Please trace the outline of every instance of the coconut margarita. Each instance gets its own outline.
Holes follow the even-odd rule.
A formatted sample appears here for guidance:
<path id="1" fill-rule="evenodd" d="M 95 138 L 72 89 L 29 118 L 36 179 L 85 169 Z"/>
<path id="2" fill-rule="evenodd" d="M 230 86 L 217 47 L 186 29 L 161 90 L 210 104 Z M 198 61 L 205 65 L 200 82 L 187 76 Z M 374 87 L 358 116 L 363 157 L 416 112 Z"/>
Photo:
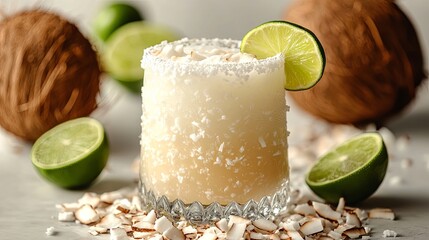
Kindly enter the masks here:
<path id="1" fill-rule="evenodd" d="M 223 206 L 236 203 L 244 207 L 267 201 L 271 204 L 284 205 L 287 200 L 287 190 L 288 174 L 286 116 L 284 58 L 281 54 L 267 59 L 257 60 L 254 56 L 239 52 L 239 41 L 215 39 L 184 39 L 171 43 L 165 42 L 145 50 L 142 62 L 142 66 L 145 71 L 142 93 L 143 105 L 141 147 L 141 168 L 140 172 L 143 199 L 157 208 L 161 207 L 172 212 L 178 203 L 182 208 L 194 202 L 203 207 L 216 202 Z"/>

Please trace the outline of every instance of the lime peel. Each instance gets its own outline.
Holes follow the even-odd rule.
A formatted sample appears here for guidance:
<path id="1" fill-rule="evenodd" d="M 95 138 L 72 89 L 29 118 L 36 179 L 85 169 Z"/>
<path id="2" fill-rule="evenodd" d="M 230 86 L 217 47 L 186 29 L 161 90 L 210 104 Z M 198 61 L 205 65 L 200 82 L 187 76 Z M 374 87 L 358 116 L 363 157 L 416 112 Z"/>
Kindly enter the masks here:
<path id="1" fill-rule="evenodd" d="M 387 169 L 388 161 L 388 156 L 386 147 L 380 134 L 376 133 L 364 133 L 353 138 L 345 142 L 323 156 L 319 160 L 311 169 L 306 177 L 306 182 L 311 189 L 319 196 L 329 202 L 336 203 L 343 196 L 348 203 L 355 203 L 366 199 L 376 191 L 383 180 Z"/>
<path id="2" fill-rule="evenodd" d="M 66 188 L 78 188 L 87 186 L 94 181 L 104 168 L 107 162 L 109 151 L 107 136 L 102 125 L 97 120 L 90 118 L 80 118 L 71 120 L 58 125 L 45 133 L 35 142 L 32 148 L 31 155 L 33 165 L 43 177 L 57 185 Z"/>

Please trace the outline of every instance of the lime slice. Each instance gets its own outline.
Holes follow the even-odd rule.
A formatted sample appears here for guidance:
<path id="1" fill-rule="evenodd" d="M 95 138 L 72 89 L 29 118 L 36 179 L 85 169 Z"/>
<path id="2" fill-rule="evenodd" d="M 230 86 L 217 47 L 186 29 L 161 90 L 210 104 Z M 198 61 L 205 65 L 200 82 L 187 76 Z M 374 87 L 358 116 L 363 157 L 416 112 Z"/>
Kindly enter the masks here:
<path id="1" fill-rule="evenodd" d="M 94 18 L 93 27 L 95 33 L 102 41 L 106 41 L 111 35 L 115 31 L 120 27 L 128 23 L 142 20 L 142 17 L 139 12 L 136 8 L 128 4 L 124 3 L 112 3 L 101 8 L 100 10 Z"/>
<path id="2" fill-rule="evenodd" d="M 335 203 L 342 197 L 349 203 L 355 203 L 364 200 L 373 194 L 377 189 L 383 180 L 388 166 L 388 156 L 386 148 L 382 138 L 378 133 L 363 133 L 345 142 L 323 156 L 319 160 L 311 169 L 306 178 L 306 182 L 313 192 L 328 202 Z"/>
<path id="3" fill-rule="evenodd" d="M 97 120 L 90 118 L 80 118 L 71 120 L 58 125 L 45 133 L 35 142 L 32 148 L 31 155 L 33 164 L 40 174 L 48 180 L 61 187 L 74 189 L 86 187 L 94 181 L 106 165 L 109 153 L 108 141 L 103 127 Z"/>
<path id="4" fill-rule="evenodd" d="M 158 44 L 163 41 L 173 41 L 179 38 L 168 28 L 163 26 L 147 24 L 141 21 L 129 23 L 121 27 L 116 31 L 112 35 L 107 42 L 105 47 L 104 58 L 103 58 L 106 70 L 110 75 L 113 78 L 117 80 L 126 87 L 133 92 L 140 93 L 143 80 L 144 72 L 140 65 L 144 49 L 151 46 Z"/>
<path id="5" fill-rule="evenodd" d="M 316 84 L 322 77 L 325 65 L 325 57 L 323 47 L 315 35 L 309 30 L 301 26 L 285 21 L 271 21 L 263 24 L 253 29 L 246 34 L 243 39 L 240 47 L 242 52 L 249 53 L 255 55 L 257 59 L 262 59 L 274 56 L 281 53 L 285 56 L 285 74 L 286 76 L 285 89 L 290 90 L 302 90 L 310 88 Z"/>

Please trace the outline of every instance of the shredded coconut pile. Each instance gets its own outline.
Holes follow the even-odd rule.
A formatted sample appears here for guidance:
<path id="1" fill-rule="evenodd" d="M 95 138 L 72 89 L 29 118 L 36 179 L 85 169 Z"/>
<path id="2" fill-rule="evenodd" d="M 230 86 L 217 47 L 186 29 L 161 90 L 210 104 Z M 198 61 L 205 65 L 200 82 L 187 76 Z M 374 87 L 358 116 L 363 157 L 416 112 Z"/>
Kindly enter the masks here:
<path id="1" fill-rule="evenodd" d="M 158 240 L 172 239 L 185 240 L 197 239 L 201 240 L 232 239 L 286 239 L 293 240 L 316 239 L 370 239 L 372 231 L 368 224 L 370 219 L 383 219 L 387 221 L 395 220 L 395 214 L 391 209 L 385 208 L 363 209 L 347 206 L 343 198 L 336 206 L 313 200 L 304 190 L 302 182 L 292 179 L 294 189 L 291 193 L 291 204 L 290 211 L 273 220 L 261 219 L 251 220 L 236 216 L 231 216 L 227 219 L 223 218 L 211 224 L 193 225 L 184 220 L 172 221 L 163 216 L 159 216 L 153 211 L 145 211 L 136 189 L 129 188 L 101 194 L 91 193 L 86 193 L 77 202 L 58 204 L 58 220 L 64 222 L 74 222 L 88 226 L 89 235 L 110 234 L 110 239 L 115 240 L 143 239 Z M 315 156 L 322 154 L 322 151 L 362 131 L 348 126 L 335 126 L 326 128 L 317 135 L 303 133 L 306 144 L 292 146 L 293 157 L 303 161 L 308 160 L 305 164 L 309 164 Z M 392 133 L 387 129 L 382 129 L 378 131 L 383 135 L 386 145 L 394 149 L 406 142 L 406 138 L 394 138 Z M 392 230 L 384 230 L 381 237 L 395 237 L 399 235 Z M 297 172 L 305 167 L 297 162 L 291 161 L 292 168 Z M 404 168 L 410 167 L 410 160 L 404 160 Z M 308 140 L 318 148 L 308 148 Z M 327 132 L 329 132 L 328 137 L 323 137 Z"/>

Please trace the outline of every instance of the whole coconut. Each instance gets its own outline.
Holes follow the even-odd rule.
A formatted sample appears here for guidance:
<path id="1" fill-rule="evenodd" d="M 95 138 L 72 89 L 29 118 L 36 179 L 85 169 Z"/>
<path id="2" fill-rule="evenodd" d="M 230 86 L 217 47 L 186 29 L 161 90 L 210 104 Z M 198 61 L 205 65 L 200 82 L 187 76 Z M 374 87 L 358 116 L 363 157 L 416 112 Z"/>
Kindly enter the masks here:
<path id="1" fill-rule="evenodd" d="M 24 139 L 34 141 L 42 134 L 57 124 L 71 119 L 89 115 L 97 106 L 97 97 L 99 92 L 100 78 L 100 71 L 97 56 L 90 43 L 80 32 L 76 26 L 65 19 L 55 14 L 40 10 L 30 10 L 8 16 L 0 22 L 0 124 L 3 128 Z"/>
<path id="2" fill-rule="evenodd" d="M 299 106 L 316 116 L 331 122 L 338 123 L 360 125 L 370 123 L 383 124 L 391 117 L 403 110 L 415 96 L 416 89 L 425 77 L 422 52 L 415 29 L 410 21 L 393 0 L 297 0 L 285 10 L 284 19 L 304 26 L 313 31 L 322 43 L 326 54 L 326 66 L 324 75 L 319 83 L 314 87 L 306 91 L 289 93 Z"/>

